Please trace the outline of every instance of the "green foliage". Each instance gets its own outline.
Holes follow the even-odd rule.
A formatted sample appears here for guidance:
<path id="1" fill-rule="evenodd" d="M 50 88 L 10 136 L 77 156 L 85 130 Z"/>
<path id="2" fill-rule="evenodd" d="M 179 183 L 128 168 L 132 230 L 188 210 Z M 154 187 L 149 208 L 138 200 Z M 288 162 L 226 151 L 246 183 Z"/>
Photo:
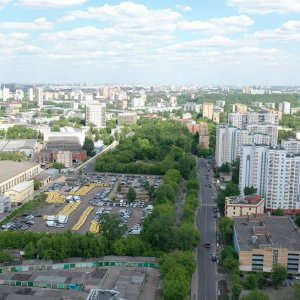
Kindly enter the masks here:
<path id="1" fill-rule="evenodd" d="M 108 239 L 106 240 L 111 240 L 113 241 L 118 239 L 121 238 L 123 234 L 126 230 L 126 226 L 123 226 L 117 214 L 102 214 L 100 220 L 99 219 L 100 225 L 100 231 L 103 236 L 104 237 Z"/>
<path id="2" fill-rule="evenodd" d="M 25 161 L 27 158 L 25 153 L 23 152 L 1 152 L 0 155 L 0 160 L 4 160 L 21 161 Z"/>
<path id="3" fill-rule="evenodd" d="M 58 162 L 54 162 L 52 165 L 52 168 L 60 170 L 64 168 L 65 168 L 64 164 Z"/>
<path id="4" fill-rule="evenodd" d="M 274 286 L 276 287 L 280 285 L 287 277 L 287 270 L 285 266 L 278 264 L 273 266 L 271 274 L 271 277 L 273 281 Z"/>
<path id="5" fill-rule="evenodd" d="M 198 190 L 192 189 L 191 189 L 187 192 L 183 210 L 183 220 L 181 220 L 185 223 L 193 224 L 195 223 L 196 211 L 196 210 L 199 205 L 198 194 Z"/>
<path id="6" fill-rule="evenodd" d="M 254 290 L 258 288 L 258 276 L 257 278 L 256 274 L 249 274 L 246 278 L 246 279 L 244 283 L 244 288 L 250 290 Z"/>
<path id="7" fill-rule="evenodd" d="M 284 210 L 280 208 L 278 208 L 272 212 L 272 215 L 277 216 L 284 216 Z"/>
<path id="8" fill-rule="evenodd" d="M 257 191 L 257 189 L 252 186 L 253 187 L 245 187 L 244 190 L 244 194 L 247 195 L 251 195 L 256 193 Z"/>
<path id="9" fill-rule="evenodd" d="M 300 128 L 300 118 L 298 116 L 290 115 L 283 115 L 281 121 L 280 119 L 279 125 L 283 127 L 293 128 L 295 130 L 299 130 Z"/>
<path id="10" fill-rule="evenodd" d="M 270 300 L 269 296 L 257 290 L 253 291 L 252 291 L 248 294 L 242 297 L 241 300 Z"/>
<path id="11" fill-rule="evenodd" d="M 223 262 L 223 265 L 228 272 L 229 273 L 231 273 L 238 270 L 239 264 L 238 260 L 231 256 L 229 256 L 225 258 Z"/>
<path id="12" fill-rule="evenodd" d="M 39 190 L 40 186 L 40 182 L 38 180 L 34 179 L 34 190 Z"/>
<path id="13" fill-rule="evenodd" d="M 238 255 L 237 254 L 232 246 L 225 246 L 221 253 L 222 260 L 224 260 L 229 257 L 235 257 L 233 258 L 238 259 Z"/>
<path id="14" fill-rule="evenodd" d="M 225 198 L 231 196 L 236 196 L 240 195 L 240 193 L 238 185 L 231 182 L 227 184 L 225 190 L 223 191 L 218 192 L 217 196 L 217 200 L 218 208 L 223 212 L 224 212 L 225 202 Z"/>
<path id="15" fill-rule="evenodd" d="M 24 125 L 15 125 L 12 127 L 8 128 L 7 132 L 6 133 L 6 138 L 9 139 L 37 139 L 38 137 L 38 131 L 35 130 L 27 127 Z"/>
<path id="16" fill-rule="evenodd" d="M 231 277 L 232 285 L 232 295 L 234 300 L 238 300 L 239 298 L 239 296 L 242 290 L 242 286 L 240 280 L 239 274 L 235 273 L 234 274 L 233 273 Z"/>
<path id="17" fill-rule="evenodd" d="M 24 248 L 25 253 L 24 257 L 27 259 L 31 259 L 34 258 L 35 254 L 35 248 L 33 243 L 32 241 L 30 242 L 26 245 L 25 250 Z"/>
<path id="18" fill-rule="evenodd" d="M 113 254 L 121 256 L 154 256 L 154 254 L 150 248 L 140 237 L 136 236 L 129 236 L 126 238 L 121 238 L 113 242 L 112 251 L 113 249 Z"/>
<path id="19" fill-rule="evenodd" d="M 219 225 L 220 237 L 224 244 L 229 245 L 233 244 L 232 243 L 233 231 L 233 223 L 232 219 L 228 218 L 229 217 L 225 217 L 220 220 Z"/>
<path id="20" fill-rule="evenodd" d="M 169 300 L 177 299 L 179 300 L 186 299 L 190 289 L 190 283 L 193 272 L 195 271 L 196 263 L 192 252 L 185 252 L 177 251 L 170 254 L 165 254 L 161 259 L 161 271 L 164 281 L 164 299 L 171 299 Z"/>
<path id="21" fill-rule="evenodd" d="M 50 124 L 51 126 L 51 131 L 54 131 L 59 132 L 61 127 L 66 127 L 66 126 L 70 127 L 79 128 L 83 126 L 85 121 L 77 117 L 75 118 L 71 118 L 67 119 L 63 116 L 61 116 L 60 115 L 59 120 L 51 122 Z"/>
<path id="22" fill-rule="evenodd" d="M 300 216 L 297 216 L 295 220 L 295 224 L 299 227 L 300 227 Z"/>
<path id="23" fill-rule="evenodd" d="M 155 207 L 151 215 L 150 215 L 145 219 L 142 232 L 141 233 L 142 239 L 151 246 L 153 250 L 167 252 L 174 248 L 175 244 L 175 239 L 174 241 L 175 233 L 174 223 L 175 219 L 175 214 L 174 207 L 170 204 L 159 204 L 155 206 Z"/>
<path id="24" fill-rule="evenodd" d="M 187 128 L 176 122 L 172 121 L 164 121 L 142 120 L 141 126 L 136 128 L 134 136 L 120 139 L 120 143 L 115 151 L 107 153 L 98 158 L 96 164 L 96 170 L 99 171 L 125 173 L 150 174 L 164 174 L 170 169 L 178 169 L 184 178 L 188 178 L 195 164 L 194 157 L 189 153 L 192 145 L 192 135 L 188 132 Z"/>
<path id="25" fill-rule="evenodd" d="M 127 196 L 128 201 L 131 202 L 132 202 L 136 199 L 137 195 L 135 190 L 133 189 L 135 188 L 129 187 L 129 189 L 126 196 Z"/>
<path id="26" fill-rule="evenodd" d="M 121 184 L 119 183 L 117 187 L 117 192 L 121 192 L 122 188 Z"/>
<path id="27" fill-rule="evenodd" d="M 1 251 L 0 254 L 0 263 L 10 263 L 14 261 L 14 259 L 13 255 L 12 255 L 9 253 Z"/>
<path id="28" fill-rule="evenodd" d="M 170 202 L 173 203 L 175 202 L 176 194 L 174 189 L 170 184 L 166 184 L 164 183 L 157 189 L 155 195 L 156 199 L 156 203 L 157 203 L 161 204 Z"/>
<path id="29" fill-rule="evenodd" d="M 197 247 L 200 241 L 200 236 L 199 232 L 195 227 L 193 224 L 183 223 L 176 231 L 177 239 L 176 243 L 176 247 L 180 250 L 192 250 L 196 247 Z"/>
<path id="30" fill-rule="evenodd" d="M 278 130 L 278 143 L 281 143 L 282 140 L 285 140 L 291 138 L 296 138 L 296 133 L 293 131 Z"/>
<path id="31" fill-rule="evenodd" d="M 223 164 L 222 165 L 218 170 L 219 172 L 223 172 L 226 173 L 230 172 L 230 166 L 228 162 L 227 162 Z"/>
<path id="32" fill-rule="evenodd" d="M 192 180 L 188 180 L 187 183 L 187 188 L 188 190 L 193 189 L 198 190 L 199 188 L 199 183 L 197 179 L 190 179 Z"/>
<path id="33" fill-rule="evenodd" d="M 300 300 L 300 285 L 298 284 L 294 286 L 294 299 L 296 300 Z"/>
<path id="34" fill-rule="evenodd" d="M 85 137 L 85 140 L 83 146 L 83 150 L 85 150 L 86 151 L 88 156 L 91 156 L 92 153 L 95 147 L 94 148 L 94 143 L 92 139 L 88 137 Z"/>

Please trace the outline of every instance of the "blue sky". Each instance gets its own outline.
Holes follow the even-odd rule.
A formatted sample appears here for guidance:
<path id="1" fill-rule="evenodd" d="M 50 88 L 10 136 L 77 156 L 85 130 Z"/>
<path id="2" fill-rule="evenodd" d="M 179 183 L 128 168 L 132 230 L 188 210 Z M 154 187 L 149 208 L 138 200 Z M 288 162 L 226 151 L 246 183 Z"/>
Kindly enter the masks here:
<path id="1" fill-rule="evenodd" d="M 0 0 L 0 83 L 12 82 L 35 83 L 73 83 L 86 82 L 90 83 L 183 84 L 283 85 L 300 85 L 300 0 L 171 0 L 155 1 L 145 0 L 137 1 L 57 0 Z"/>

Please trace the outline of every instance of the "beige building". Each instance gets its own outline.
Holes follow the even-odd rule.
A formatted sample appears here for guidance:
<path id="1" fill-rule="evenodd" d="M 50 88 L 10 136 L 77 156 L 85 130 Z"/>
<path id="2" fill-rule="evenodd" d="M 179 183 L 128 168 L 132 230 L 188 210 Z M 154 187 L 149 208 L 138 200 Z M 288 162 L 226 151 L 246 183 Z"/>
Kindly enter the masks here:
<path id="1" fill-rule="evenodd" d="M 61 163 L 67 168 L 73 167 L 72 166 L 72 152 L 70 151 L 58 151 L 57 153 L 56 162 Z"/>
<path id="2" fill-rule="evenodd" d="M 238 103 L 236 104 L 235 105 L 235 112 L 239 113 L 243 113 L 247 112 L 247 105 L 242 104 Z"/>
<path id="3" fill-rule="evenodd" d="M 239 267 L 241 271 L 256 271 L 271 272 L 274 265 L 281 264 L 287 268 L 288 273 L 300 273 L 299 261 L 300 259 L 300 234 L 299 230 L 290 217 L 265 216 L 264 218 L 257 218 L 237 217 L 233 218 L 234 224 L 234 238 L 233 236 L 234 247 L 239 256 Z"/>
<path id="4" fill-rule="evenodd" d="M 4 195 L 10 197 L 12 206 L 13 205 L 16 205 L 23 202 L 25 200 L 32 196 L 34 192 L 34 181 L 33 180 L 27 181 L 18 184 L 14 186 L 10 189 L 4 193 Z"/>
<path id="5" fill-rule="evenodd" d="M 264 199 L 262 198 L 258 195 L 254 194 L 254 195 L 226 197 L 225 200 L 225 216 L 229 217 L 230 218 L 240 216 L 249 216 L 253 214 L 257 215 L 258 214 L 263 214 L 264 212 Z"/>
<path id="6" fill-rule="evenodd" d="M 135 125 L 137 122 L 137 114 L 135 113 L 121 113 L 119 114 L 118 115 L 118 125 L 122 126 L 123 125 Z"/>
<path id="7" fill-rule="evenodd" d="M 214 104 L 212 103 L 203 103 L 202 109 L 203 111 L 203 117 L 205 117 L 211 120 L 213 119 L 214 108 Z"/>
<path id="8" fill-rule="evenodd" d="M 209 149 L 209 137 L 208 124 L 204 122 L 200 122 L 199 127 L 199 144 L 201 148 L 205 149 Z"/>
<path id="9" fill-rule="evenodd" d="M 3 195 L 5 191 L 10 189 L 14 186 L 22 182 L 30 180 L 42 171 L 39 164 L 31 162 L 24 162 L 4 161 L 0 161 L 0 195 Z"/>

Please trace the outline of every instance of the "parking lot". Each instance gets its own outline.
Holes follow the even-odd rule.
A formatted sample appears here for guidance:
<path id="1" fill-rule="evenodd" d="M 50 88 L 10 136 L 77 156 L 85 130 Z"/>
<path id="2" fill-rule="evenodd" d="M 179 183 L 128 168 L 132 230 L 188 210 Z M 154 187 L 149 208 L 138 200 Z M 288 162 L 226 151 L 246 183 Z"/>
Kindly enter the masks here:
<path id="1" fill-rule="evenodd" d="M 16 221 L 17 223 L 2 229 L 7 230 L 27 230 L 37 232 L 61 232 L 71 230 L 83 234 L 89 231 L 95 233 L 99 230 L 97 224 L 103 214 L 114 214 L 118 215 L 122 223 L 128 227 L 126 234 L 139 234 L 142 228 L 143 219 L 151 212 L 153 207 L 149 202 L 148 191 L 144 188 L 145 183 L 157 187 L 161 184 L 162 178 L 158 176 L 124 175 L 120 174 L 85 174 L 80 176 L 79 180 L 80 184 L 76 186 L 70 186 L 59 184 L 52 184 L 47 190 L 48 193 L 47 204 L 32 216 L 30 214 Z M 136 200 L 130 203 L 127 199 L 126 195 L 130 187 L 134 188 L 136 192 Z M 66 217 L 58 219 L 59 214 Z"/>

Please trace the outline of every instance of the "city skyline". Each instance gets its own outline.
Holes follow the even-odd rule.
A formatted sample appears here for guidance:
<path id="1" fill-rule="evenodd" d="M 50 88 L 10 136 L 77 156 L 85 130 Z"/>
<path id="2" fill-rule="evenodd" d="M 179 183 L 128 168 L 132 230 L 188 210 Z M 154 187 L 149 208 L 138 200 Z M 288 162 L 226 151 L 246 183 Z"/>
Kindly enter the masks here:
<path id="1" fill-rule="evenodd" d="M 300 5 L 298 0 L 261 1 L 257 0 L 239 0 L 189 1 L 172 1 L 168 0 L 163 3 L 153 3 L 149 1 L 38 0 L 0 0 L 0 55 L 0 82 L 47 82 L 51 83 L 74 82 L 109 82 L 129 84 L 137 83 L 162 84 L 267 85 L 299 85 L 297 74 L 300 64 L 299 52 L 300 30 Z"/>

